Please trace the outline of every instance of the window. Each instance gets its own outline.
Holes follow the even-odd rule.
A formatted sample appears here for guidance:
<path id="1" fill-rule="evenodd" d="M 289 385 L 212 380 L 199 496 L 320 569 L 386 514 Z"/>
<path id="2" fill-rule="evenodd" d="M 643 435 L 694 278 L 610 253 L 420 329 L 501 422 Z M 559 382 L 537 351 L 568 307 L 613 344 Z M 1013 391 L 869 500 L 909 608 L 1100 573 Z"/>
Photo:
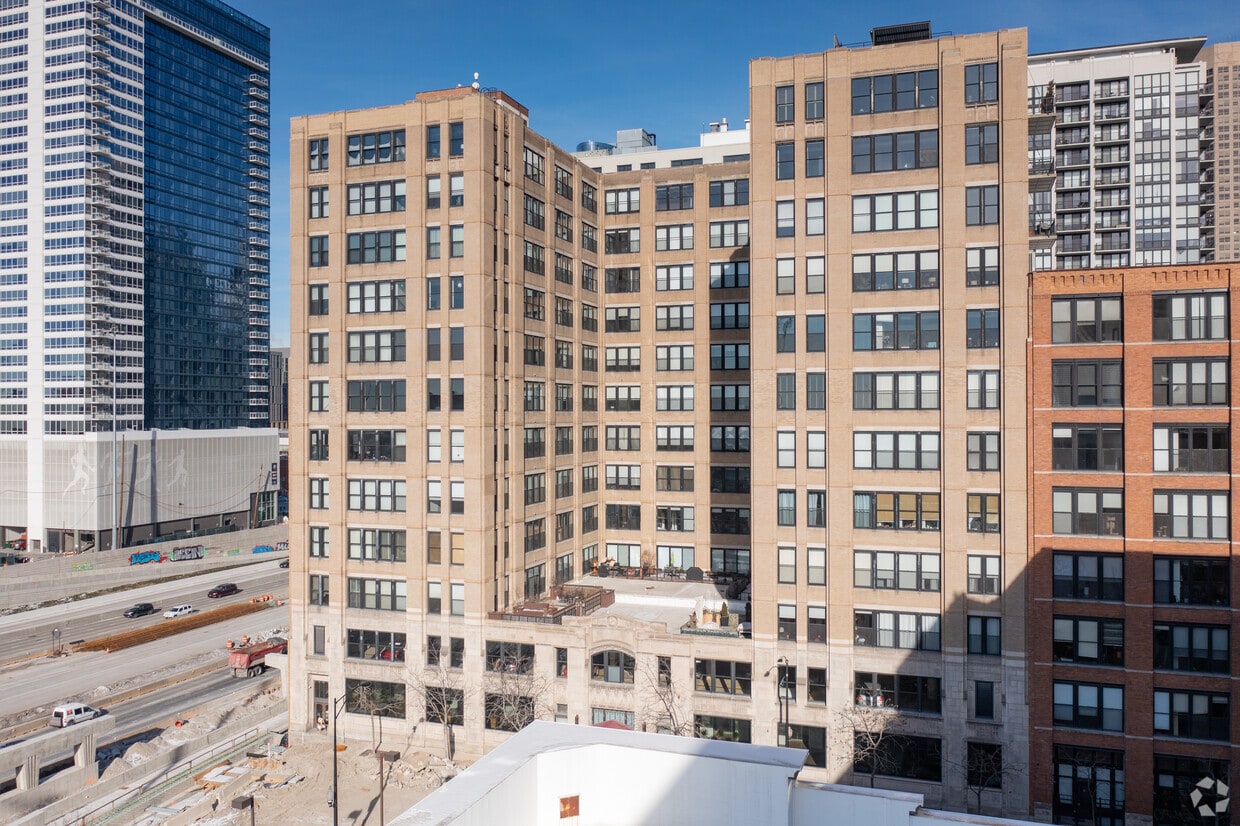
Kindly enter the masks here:
<path id="1" fill-rule="evenodd" d="M 922 312 L 876 313 L 857 313 L 853 315 L 853 347 L 854 351 L 884 350 L 939 349 L 939 311 Z"/>
<path id="2" fill-rule="evenodd" d="M 399 632 L 347 629 L 346 657 L 351 658 L 395 662 L 403 662 L 405 658 L 406 634 Z"/>
<path id="3" fill-rule="evenodd" d="M 1116 554 L 1054 552 L 1053 558 L 1053 579 L 1054 597 L 1062 599 L 1075 599 L 1116 601 L 1124 599 L 1124 587 L 1123 556 Z M 1155 591 L 1157 600 L 1158 588 L 1156 580 Z M 1156 564 L 1156 579 L 1159 571 Z"/>
<path id="4" fill-rule="evenodd" d="M 965 163 L 969 165 L 997 163 L 999 150 L 998 135 L 999 128 L 997 123 L 983 123 L 985 124 L 966 125 L 965 146 Z"/>
<path id="5" fill-rule="evenodd" d="M 573 178 L 571 172 L 557 165 L 554 171 L 554 184 L 556 193 L 560 196 L 571 201 L 573 197 Z"/>
<path id="6" fill-rule="evenodd" d="M 464 126 L 462 122 L 453 122 L 449 124 L 449 155 L 454 157 L 464 155 Z"/>
<path id="7" fill-rule="evenodd" d="M 607 347 L 605 351 L 605 371 L 610 372 L 635 372 L 640 370 L 641 363 L 639 346 L 628 346 L 626 347 Z"/>
<path id="8" fill-rule="evenodd" d="M 781 315 L 776 317 L 776 352 L 784 353 L 796 351 L 796 315 Z"/>
<path id="9" fill-rule="evenodd" d="M 810 410 L 825 410 L 826 392 L 826 380 L 825 373 L 806 373 L 806 408 Z"/>
<path id="10" fill-rule="evenodd" d="M 1162 406 L 1221 405 L 1228 403 L 1228 379 L 1229 363 L 1227 359 L 1168 360 L 1156 359 L 1153 364 L 1153 404 Z"/>
<path id="11" fill-rule="evenodd" d="M 796 492 L 793 490 L 781 490 L 777 492 L 777 525 L 784 526 L 796 526 Z"/>
<path id="12" fill-rule="evenodd" d="M 327 218 L 329 214 L 329 189 L 326 187 L 313 187 L 308 190 L 309 200 L 308 198 L 309 219 Z"/>
<path id="13" fill-rule="evenodd" d="M 920 131 L 858 136 L 852 137 L 852 173 L 857 174 L 938 167 L 938 154 L 939 142 L 938 129 Z"/>
<path id="14" fill-rule="evenodd" d="M 884 611 L 858 610 L 854 612 L 854 644 L 863 647 L 877 647 L 940 651 L 940 617 L 936 614 L 921 614 Z"/>
<path id="15" fill-rule="evenodd" d="M 573 428 L 570 426 L 560 426 L 556 427 L 555 442 L 555 452 L 557 456 L 566 455 L 571 455 L 573 452 Z"/>
<path id="16" fill-rule="evenodd" d="M 382 281 L 354 282 L 347 283 L 347 310 L 351 314 L 382 312 L 403 312 L 405 308 L 406 282 L 402 279 Z M 438 290 L 438 279 L 435 279 L 437 296 Z M 428 278 L 428 293 L 431 280 Z"/>
<path id="17" fill-rule="evenodd" d="M 999 284 L 999 249 L 996 247 L 966 248 L 966 286 L 993 286 Z"/>
<path id="18" fill-rule="evenodd" d="M 1124 493 L 1122 489 L 1096 489 L 1054 488 L 1053 493 L 1053 532 L 1059 534 L 1098 535 L 1121 536 L 1124 529 Z"/>
<path id="19" fill-rule="evenodd" d="M 329 509 L 329 480 L 325 478 L 311 478 L 309 481 L 309 509 Z"/>
<path id="20" fill-rule="evenodd" d="M 310 364 L 324 364 L 328 363 L 329 355 L 329 333 L 309 333 L 308 360 Z"/>
<path id="21" fill-rule="evenodd" d="M 329 285 L 325 284 L 310 284 L 308 290 L 309 295 L 308 304 L 308 315 L 315 316 L 322 316 L 328 314 L 329 301 Z"/>
<path id="22" fill-rule="evenodd" d="M 1208 340 L 1226 339 L 1228 335 L 1227 293 L 1200 293 L 1194 294 L 1154 295 L 1153 300 L 1153 339 L 1157 341 Z"/>
<path id="23" fill-rule="evenodd" d="M 626 189 L 609 190 L 605 191 L 605 214 L 613 214 L 634 213 L 640 211 L 640 189 L 635 187 Z"/>
<path id="24" fill-rule="evenodd" d="M 776 154 L 776 180 L 789 180 L 795 178 L 795 142 L 781 142 L 775 144 Z"/>
<path id="25" fill-rule="evenodd" d="M 750 446 L 750 427 L 742 425 L 737 426 L 731 425 L 717 425 L 711 427 L 711 451 L 716 452 L 749 452 Z"/>
<path id="26" fill-rule="evenodd" d="M 869 551 L 854 551 L 854 587 L 859 588 L 938 592 L 941 587 L 940 558 L 937 554 L 927 554 L 907 552 Z"/>
<path id="27" fill-rule="evenodd" d="M 426 244 L 426 258 L 434 260 L 441 258 L 441 227 L 433 226 L 435 227 L 427 227 L 426 232 L 427 243 Z"/>
<path id="28" fill-rule="evenodd" d="M 791 237 L 795 236 L 795 209 L 796 205 L 795 201 L 776 201 L 776 237 Z"/>
<path id="29" fill-rule="evenodd" d="M 633 267 L 629 268 L 608 268 L 605 273 L 605 293 L 635 293 L 640 291 L 640 268 Z"/>
<path id="30" fill-rule="evenodd" d="M 967 559 L 967 589 L 969 594 L 995 595 L 1000 593 L 1000 557 L 994 556 L 969 555 Z"/>
<path id="31" fill-rule="evenodd" d="M 709 187 L 709 198 L 711 207 L 725 207 L 745 205 L 749 203 L 749 179 L 738 179 L 723 181 L 711 181 Z"/>
<path id="32" fill-rule="evenodd" d="M 895 708 L 899 711 L 941 715 L 942 697 L 941 680 L 937 677 L 866 672 L 854 672 L 855 705 Z"/>
<path id="33" fill-rule="evenodd" d="M 545 384 L 542 382 L 524 382 L 524 411 L 529 412 L 545 411 L 546 407 Z"/>
<path id="34" fill-rule="evenodd" d="M 711 507 L 711 533 L 746 535 L 750 534 L 750 509 L 733 507 Z"/>
<path id="35" fill-rule="evenodd" d="M 971 309 L 966 311 L 966 347 L 973 349 L 998 347 L 1000 342 L 1000 309 Z"/>
<path id="36" fill-rule="evenodd" d="M 694 528 L 694 508 L 686 506 L 656 506 L 656 530 L 672 532 L 692 532 Z"/>
<path id="37" fill-rule="evenodd" d="M 523 294 L 523 311 L 524 317 L 532 320 L 541 321 L 545 320 L 545 295 L 542 291 L 525 286 Z"/>
<path id="38" fill-rule="evenodd" d="M 597 213 L 597 191 L 595 187 L 588 183 L 582 180 L 581 187 L 581 197 L 580 201 L 582 208 L 592 213 Z"/>
<path id="39" fill-rule="evenodd" d="M 401 180 L 353 184 L 347 186 L 347 212 L 349 216 L 358 215 L 397 212 L 405 212 L 406 200 L 406 182 Z M 437 176 L 428 180 L 428 208 L 431 207 L 431 188 L 430 181 L 434 180 L 437 185 L 439 180 Z M 437 201 L 438 189 L 436 185 L 434 195 Z"/>
<path id="40" fill-rule="evenodd" d="M 629 411 L 634 412 L 640 410 L 640 385 L 624 386 L 609 385 L 605 391 L 605 411 Z"/>
<path id="41" fill-rule="evenodd" d="M 749 302 L 726 302 L 724 303 L 712 303 L 710 308 L 711 314 L 711 329 L 749 329 Z"/>
<path id="42" fill-rule="evenodd" d="M 694 205 L 694 187 L 693 183 L 656 186 L 655 194 L 655 211 L 671 211 L 692 209 Z"/>
<path id="43" fill-rule="evenodd" d="M 656 266 L 656 281 L 655 285 L 657 291 L 673 291 L 692 290 L 694 282 L 693 277 L 693 264 L 684 264 L 669 266 Z"/>
<path id="44" fill-rule="evenodd" d="M 441 205 L 441 180 L 439 175 L 428 175 L 426 179 L 426 210 L 439 209 Z M 357 185 L 359 188 L 359 209 L 361 208 L 360 199 L 362 185 Z M 353 191 L 352 185 L 349 192 Z M 352 208 L 352 202 L 349 207 Z"/>
<path id="45" fill-rule="evenodd" d="M 386 231 L 351 233 L 347 236 L 347 264 L 360 264 L 381 263 L 406 260 L 406 234 L 404 230 L 386 230 Z"/>
<path id="46" fill-rule="evenodd" d="M 1161 604 L 1212 605 L 1225 606 L 1230 604 L 1229 560 L 1225 558 L 1177 557 L 1156 557 L 1154 559 L 1154 603 Z"/>
<path id="47" fill-rule="evenodd" d="M 656 389 L 656 411 L 692 411 L 694 407 L 694 385 L 658 385 Z"/>
<path id="48" fill-rule="evenodd" d="M 635 681 L 635 657 L 621 651 L 608 650 L 593 654 L 591 658 L 591 680 L 605 683 L 633 685 Z"/>
<path id="49" fill-rule="evenodd" d="M 1123 620 L 1064 617 L 1056 615 L 1053 624 L 1053 654 L 1055 661 L 1091 665 L 1124 666 L 1124 625 Z"/>
<path id="50" fill-rule="evenodd" d="M 406 380 L 363 380 L 361 381 L 349 381 L 347 387 L 348 395 L 347 406 L 348 412 L 403 412 L 406 408 Z"/>
<path id="51" fill-rule="evenodd" d="M 605 332 L 638 332 L 640 328 L 640 307 L 636 306 L 629 307 L 610 307 L 605 310 Z"/>
<path id="52" fill-rule="evenodd" d="M 965 100 L 966 104 L 990 103 L 998 101 L 998 62 L 969 65 L 965 67 Z"/>
<path id="53" fill-rule="evenodd" d="M 1052 405 L 1056 407 L 1074 407 L 1119 406 L 1123 404 L 1123 362 L 1119 360 L 1095 361 L 1057 361 L 1052 361 Z M 1159 371 L 1155 361 L 1155 375 Z"/>
<path id="54" fill-rule="evenodd" d="M 969 432 L 967 436 L 967 467 L 969 471 L 998 471 L 1000 466 L 1000 433 L 985 433 Z"/>
<path id="55" fill-rule="evenodd" d="M 524 224 L 540 230 L 545 228 L 545 206 L 543 202 L 529 194 L 525 194 L 524 199 Z"/>
<path id="56" fill-rule="evenodd" d="M 662 305 L 656 306 L 656 330 L 662 331 L 671 330 L 694 330 L 694 305 L 690 304 L 683 305 Z"/>
<path id="57" fill-rule="evenodd" d="M 528 553 L 546 547 L 546 523 L 545 518 L 539 518 L 528 521 L 524 524 L 524 553 Z"/>
<path id="58" fill-rule="evenodd" d="M 1124 687 L 1094 684 L 1056 681 L 1053 686 L 1053 717 L 1055 725 L 1118 732 L 1123 732 L 1124 712 Z"/>
<path id="59" fill-rule="evenodd" d="M 967 371 L 967 405 L 969 409 L 998 409 L 1000 400 L 1000 383 L 998 370 Z"/>
<path id="60" fill-rule="evenodd" d="M 523 267 L 524 271 L 541 276 L 545 274 L 545 248 L 529 240 L 523 242 Z"/>
<path id="61" fill-rule="evenodd" d="M 311 236 L 309 239 L 309 256 L 308 267 L 326 267 L 329 263 L 329 240 L 328 236 Z"/>
<path id="62" fill-rule="evenodd" d="M 450 257 L 455 258 L 460 258 L 464 256 L 464 227 L 459 225 L 454 225 L 450 227 Z M 403 255 L 403 244 L 400 257 L 396 260 L 404 260 Z M 403 232 L 401 232 L 402 240 L 403 242 Z M 541 268 L 537 272 L 542 273 Z"/>
<path id="63" fill-rule="evenodd" d="M 854 492 L 854 528 L 940 531 L 940 494 L 933 493 L 891 492 Z"/>
<path id="64" fill-rule="evenodd" d="M 937 68 L 912 72 L 853 78 L 851 86 L 852 114 L 864 114 L 922 108 L 934 108 L 938 106 L 939 77 Z"/>
<path id="65" fill-rule="evenodd" d="M 804 84 L 805 117 L 806 121 L 822 120 L 824 116 L 824 85 L 822 81 L 808 83 Z"/>
<path id="66" fill-rule="evenodd" d="M 711 384 L 711 411 L 733 411 L 750 409 L 750 384 Z M 691 391 L 692 386 L 688 386 Z"/>
<path id="67" fill-rule="evenodd" d="M 348 136 L 347 143 L 347 165 L 352 166 L 405 161 L 405 130 L 388 131 Z"/>
<path id="68" fill-rule="evenodd" d="M 406 449 L 406 434 L 404 430 L 348 430 L 348 461 L 370 461 L 401 462 L 405 461 Z M 438 437 L 439 430 L 428 431 L 428 438 L 431 433 Z M 429 437 L 428 440 L 428 461 L 432 461 L 429 456 Z"/>
<path id="69" fill-rule="evenodd" d="M 853 256 L 852 288 L 856 292 L 902 290 L 911 289 L 938 289 L 940 277 L 939 252 L 935 251 L 916 252 L 861 254 Z"/>
<path id="70" fill-rule="evenodd" d="M 820 139 L 805 141 L 805 176 L 808 178 L 823 177 L 825 170 L 825 156 L 824 141 Z"/>
<path id="71" fill-rule="evenodd" d="M 1154 627 L 1154 668 L 1190 672 L 1230 674 L 1229 629 L 1225 626 L 1172 624 L 1155 622 Z"/>
<path id="72" fill-rule="evenodd" d="M 404 362 L 406 357 L 405 330 L 381 330 L 361 332 L 349 332 L 348 337 L 348 350 L 347 357 L 349 363 L 365 363 Z"/>
<path id="73" fill-rule="evenodd" d="M 1153 504 L 1153 524 L 1155 537 L 1167 537 L 1181 539 L 1224 540 L 1229 538 L 1229 495 L 1225 492 L 1155 490 Z"/>
<path id="74" fill-rule="evenodd" d="M 1123 752 L 1061 745 L 1056 745 L 1054 749 L 1055 761 L 1055 795 L 1053 803 L 1053 817 L 1057 823 L 1089 823 L 1098 826 L 1123 826 L 1125 821 L 1124 808 L 1125 790 L 1124 779 Z M 1177 797 L 1177 811 L 1183 809 L 1183 794 Z"/>
<path id="75" fill-rule="evenodd" d="M 940 438 L 938 432 L 854 432 L 854 469 L 872 469 L 933 470 L 939 468 Z"/>
<path id="76" fill-rule="evenodd" d="M 406 534 L 405 530 L 365 529 L 350 528 L 348 532 L 348 559 L 389 562 L 406 562 Z M 432 535 L 438 541 L 440 534 L 436 531 L 428 533 L 428 549 Z"/>
<path id="77" fill-rule="evenodd" d="M 776 124 L 791 123 L 795 120 L 795 86 L 788 85 L 776 87 L 775 112 L 775 120 Z"/>
<path id="78" fill-rule="evenodd" d="M 310 171 L 321 171 L 329 169 L 329 138 L 309 139 L 308 146 L 308 167 Z"/>
<path id="79" fill-rule="evenodd" d="M 1052 343 L 1118 342 L 1123 340 L 1122 321 L 1122 299 L 1118 297 L 1087 297 L 1083 298 L 1057 298 L 1052 301 Z"/>
<path id="80" fill-rule="evenodd" d="M 783 410 L 794 410 L 796 406 L 796 373 L 781 373 L 776 375 L 776 409 Z"/>
<path id="81" fill-rule="evenodd" d="M 1154 457 L 1154 471 L 1159 472 L 1228 472 L 1230 467 L 1229 427 L 1224 425 L 1156 425 L 1153 432 Z"/>
<path id="82" fill-rule="evenodd" d="M 693 345 L 657 345 L 656 350 L 656 371 L 692 371 L 694 364 L 694 350 Z"/>
<path id="83" fill-rule="evenodd" d="M 695 669 L 694 690 L 699 692 L 737 696 L 751 696 L 752 667 L 750 663 L 703 659 L 695 659 Z"/>
<path id="84" fill-rule="evenodd" d="M 749 261 L 739 261 L 738 262 L 714 263 L 710 264 L 710 289 L 722 289 L 745 288 L 749 287 Z"/>
<path id="85" fill-rule="evenodd" d="M 966 226 L 998 225 L 1000 212 L 999 201 L 999 187 L 995 185 L 966 187 Z"/>
<path id="86" fill-rule="evenodd" d="M 1054 470 L 1105 471 L 1122 471 L 1124 466 L 1123 441 L 1123 425 L 1055 425 L 1052 429 L 1052 466 Z"/>
<path id="87" fill-rule="evenodd" d="M 524 147 L 523 152 L 523 160 L 524 176 L 533 183 L 541 186 L 544 184 L 545 176 L 545 161 L 543 156 L 529 147 Z"/>
<path id="88" fill-rule="evenodd" d="M 999 493 L 970 493 L 967 498 L 968 506 L 968 519 L 969 533 L 999 533 Z"/>
<path id="89" fill-rule="evenodd" d="M 1230 740 L 1230 695 L 1155 689 L 1154 694 L 1154 733 L 1166 736 L 1225 741 Z"/>
<path id="90" fill-rule="evenodd" d="M 715 493 L 733 493 L 748 494 L 750 490 L 750 469 L 746 466 L 711 466 L 710 471 L 710 492 Z"/>
<path id="91" fill-rule="evenodd" d="M 441 127 L 437 124 L 426 126 L 426 159 L 436 159 L 440 157 L 441 151 Z"/>
<path id="92" fill-rule="evenodd" d="M 862 373 L 853 373 L 853 410 L 895 410 L 940 409 L 940 378 L 938 372 Z"/>
<path id="93" fill-rule="evenodd" d="M 745 220 L 731 221 L 712 222 L 709 226 L 711 248 L 725 248 L 745 246 L 749 245 L 749 223 L 746 219 Z"/>
<path id="94" fill-rule="evenodd" d="M 349 577 L 348 582 L 348 607 L 353 608 L 402 612 L 406 610 L 406 584 L 404 580 L 370 579 Z"/>
<path id="95" fill-rule="evenodd" d="M 322 526 L 309 526 L 309 556 L 313 558 L 328 558 L 330 555 L 330 539 L 329 528 Z"/>

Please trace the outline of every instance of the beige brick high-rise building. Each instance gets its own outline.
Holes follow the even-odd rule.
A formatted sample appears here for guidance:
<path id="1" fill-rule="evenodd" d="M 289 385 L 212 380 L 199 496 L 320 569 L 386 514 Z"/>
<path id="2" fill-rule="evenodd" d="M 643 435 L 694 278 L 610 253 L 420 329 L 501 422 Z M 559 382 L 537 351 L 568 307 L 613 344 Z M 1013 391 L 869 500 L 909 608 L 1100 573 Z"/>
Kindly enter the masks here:
<path id="1" fill-rule="evenodd" d="M 1139 88 L 1115 85 L 1111 62 L 1072 52 L 1031 67 L 1024 30 L 941 37 L 919 26 L 874 30 L 874 46 L 752 61 L 747 129 L 714 128 L 697 147 L 663 150 L 641 129 L 570 154 L 531 130 L 528 111 L 503 92 L 463 88 L 421 94 L 406 104 L 296 118 L 291 126 L 293 344 L 290 369 L 292 607 L 291 726 L 305 732 L 338 721 L 350 735 L 368 731 L 371 711 L 403 742 L 479 754 L 532 716 L 803 746 L 829 779 L 875 769 L 879 785 L 922 792 L 933 805 L 1022 815 L 1051 795 L 1045 747 L 1031 758 L 1027 687 L 1029 563 L 1031 467 L 1041 462 L 1029 440 L 1031 330 L 1038 329 L 1029 273 L 1039 263 L 1080 264 L 1066 237 L 1098 254 L 1141 252 L 1140 239 L 1111 237 L 1133 219 L 1123 174 L 1089 186 L 1082 228 L 1054 223 L 1079 206 L 1058 206 L 1054 141 L 1078 102 L 1049 86 L 1089 65 L 1088 87 L 1109 105 Z M 854 765 L 853 732 L 875 718 L 901 724 L 873 756 Z M 1201 250 L 1188 213 L 1158 248 Z M 1141 57 L 1142 74 L 1187 73 L 1172 54 Z M 1093 165 L 1116 169 L 1145 161 L 1109 151 Z"/>

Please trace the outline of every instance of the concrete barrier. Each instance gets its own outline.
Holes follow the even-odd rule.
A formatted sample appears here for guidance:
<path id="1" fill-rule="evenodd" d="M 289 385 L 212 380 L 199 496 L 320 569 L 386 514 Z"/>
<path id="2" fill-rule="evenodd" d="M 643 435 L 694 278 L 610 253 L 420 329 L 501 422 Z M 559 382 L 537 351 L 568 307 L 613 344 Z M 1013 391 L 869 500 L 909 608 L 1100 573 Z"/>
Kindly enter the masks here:
<path id="1" fill-rule="evenodd" d="M 0 610 L 28 605 L 64 600 L 78 595 L 103 591 L 119 587 L 206 572 L 220 568 L 287 556 L 288 525 L 276 525 L 269 527 L 106 551 L 72 555 L 44 554 L 34 556 L 29 563 L 0 567 Z M 197 552 L 183 551 L 179 555 L 173 551 L 202 545 L 202 558 L 188 558 Z M 164 561 L 136 564 L 130 560 L 143 556 Z M 255 554 L 255 548 L 271 550 Z"/>
<path id="2" fill-rule="evenodd" d="M 123 808 L 146 793 L 184 772 L 195 773 L 219 762 L 224 755 L 250 741 L 287 728 L 287 712 L 273 715 L 272 709 L 265 709 L 234 721 L 200 738 L 180 744 L 172 749 L 58 800 L 50 801 L 37 811 L 23 810 L 25 816 L 9 815 L 0 810 L 0 821 L 13 826 L 69 826 L 96 819 L 115 809 Z"/>

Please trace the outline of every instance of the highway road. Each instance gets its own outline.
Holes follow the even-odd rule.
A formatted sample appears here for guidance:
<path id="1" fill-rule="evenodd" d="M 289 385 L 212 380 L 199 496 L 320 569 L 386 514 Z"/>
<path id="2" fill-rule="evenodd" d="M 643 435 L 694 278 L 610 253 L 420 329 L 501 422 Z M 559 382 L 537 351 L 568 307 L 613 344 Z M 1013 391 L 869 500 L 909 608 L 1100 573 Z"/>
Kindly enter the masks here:
<path id="1" fill-rule="evenodd" d="M 62 645 L 165 622 L 161 613 L 167 606 L 189 602 L 199 611 L 224 605 L 246 602 L 255 595 L 270 594 L 286 597 L 288 592 L 288 571 L 278 567 L 278 559 L 269 559 L 261 562 L 224 571 L 211 572 L 173 581 L 154 584 L 0 617 L 0 663 L 10 663 L 17 659 L 49 652 L 52 647 L 53 629 L 59 628 Z M 158 610 L 155 614 L 132 619 L 122 617 L 124 610 L 137 602 L 152 602 Z M 225 582 L 237 583 L 242 592 L 229 597 L 210 600 L 206 595 L 210 588 Z"/>
<path id="2" fill-rule="evenodd" d="M 39 709 L 47 711 L 58 702 L 74 699 L 108 709 L 107 696 L 161 681 L 182 672 L 218 663 L 221 674 L 227 675 L 225 641 L 248 635 L 254 637 L 288 625 L 288 604 L 278 607 L 272 602 L 262 611 L 176 634 L 149 643 L 109 653 L 93 652 L 70 653 L 59 657 L 36 656 L 1 667 L 0 718 L 13 719 Z M 90 638 L 149 624 L 174 623 L 157 615 L 136 619 L 122 618 L 123 609 L 137 601 L 150 601 L 162 608 L 178 602 L 191 602 L 198 610 L 240 602 L 264 592 L 287 597 L 287 570 L 278 568 L 278 560 L 267 560 L 250 566 L 98 596 L 63 605 L 0 617 L 0 662 L 50 649 L 52 627 L 61 627 L 63 642 Z M 236 582 L 243 592 L 225 599 L 208 599 L 205 594 L 214 584 Z"/>

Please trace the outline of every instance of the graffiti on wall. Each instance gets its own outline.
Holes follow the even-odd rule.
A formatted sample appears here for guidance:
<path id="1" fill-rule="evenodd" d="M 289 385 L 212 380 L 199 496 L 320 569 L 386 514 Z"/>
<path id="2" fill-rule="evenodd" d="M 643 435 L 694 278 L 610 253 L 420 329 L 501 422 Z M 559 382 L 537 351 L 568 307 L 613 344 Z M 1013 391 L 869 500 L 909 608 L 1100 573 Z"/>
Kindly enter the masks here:
<path id="1" fill-rule="evenodd" d="M 203 545 L 195 545 L 193 546 L 185 546 L 174 548 L 169 555 L 170 561 L 181 561 L 202 559 L 207 555 Z"/>

